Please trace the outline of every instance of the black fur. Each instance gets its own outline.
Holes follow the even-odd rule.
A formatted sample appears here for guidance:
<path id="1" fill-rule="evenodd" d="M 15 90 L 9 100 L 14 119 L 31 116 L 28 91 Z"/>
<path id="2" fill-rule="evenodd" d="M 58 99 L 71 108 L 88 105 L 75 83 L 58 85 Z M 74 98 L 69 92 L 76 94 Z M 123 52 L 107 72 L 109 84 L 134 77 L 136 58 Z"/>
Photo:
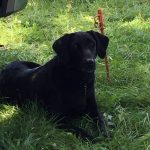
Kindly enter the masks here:
<path id="1" fill-rule="evenodd" d="M 98 123 L 100 129 L 104 129 L 104 123 L 103 118 L 99 111 L 97 107 L 95 96 L 94 84 L 95 76 L 95 70 L 96 66 L 95 61 L 97 54 L 100 58 L 104 58 L 106 55 L 106 50 L 108 45 L 109 39 L 105 36 L 97 32 L 93 31 L 88 31 L 86 32 L 79 32 L 68 34 L 66 34 L 54 42 L 53 48 L 56 53 L 55 57 L 44 65 L 39 65 L 35 63 L 31 62 L 21 61 L 17 61 L 13 62 L 6 66 L 6 68 L 1 71 L 0 78 L 0 89 L 1 97 L 9 97 L 11 101 L 14 99 L 16 103 L 20 104 L 28 99 L 35 100 L 50 113 L 56 114 L 62 117 L 62 122 L 60 128 L 65 128 L 72 132 L 76 133 L 76 135 L 80 135 L 82 138 L 92 140 L 92 136 L 83 130 L 79 128 L 75 127 L 67 122 L 71 119 L 82 115 L 87 114 L 94 119 L 94 121 Z"/>

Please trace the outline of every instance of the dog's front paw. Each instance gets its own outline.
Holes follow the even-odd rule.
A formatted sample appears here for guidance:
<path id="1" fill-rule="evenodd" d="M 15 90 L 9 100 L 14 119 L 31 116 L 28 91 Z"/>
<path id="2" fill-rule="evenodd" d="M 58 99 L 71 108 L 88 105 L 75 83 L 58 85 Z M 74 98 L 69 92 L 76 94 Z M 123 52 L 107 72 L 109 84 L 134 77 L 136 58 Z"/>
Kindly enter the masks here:
<path id="1" fill-rule="evenodd" d="M 100 135 L 104 136 L 105 137 L 110 137 L 109 128 L 107 122 L 104 118 L 100 117 L 98 119 L 98 123 L 97 123 Z"/>
<path id="2" fill-rule="evenodd" d="M 81 131 L 79 136 L 84 140 L 92 142 L 94 138 L 92 135 L 83 130 L 82 129 L 82 133 Z"/>

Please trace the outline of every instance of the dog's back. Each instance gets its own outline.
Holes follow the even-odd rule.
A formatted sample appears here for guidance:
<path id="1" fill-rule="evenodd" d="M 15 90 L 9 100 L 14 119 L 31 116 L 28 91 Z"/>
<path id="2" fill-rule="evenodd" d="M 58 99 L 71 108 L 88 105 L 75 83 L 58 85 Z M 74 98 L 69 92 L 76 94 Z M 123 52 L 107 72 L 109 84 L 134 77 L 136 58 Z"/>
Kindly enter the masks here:
<path id="1" fill-rule="evenodd" d="M 17 94 L 23 91 L 29 91 L 29 85 L 28 85 L 29 79 L 27 79 L 27 77 L 29 78 L 32 74 L 35 69 L 41 65 L 32 62 L 20 61 L 14 61 L 6 66 L 5 69 L 2 70 L 0 74 L 0 96 L 3 97 L 16 97 Z M 22 87 L 23 84 L 28 86 Z M 25 78 L 24 79 L 24 80 L 21 79 Z M 26 94 L 25 92 L 24 94 Z M 22 80 L 19 80 L 20 79 Z M 25 83 L 22 83 L 23 82 Z"/>

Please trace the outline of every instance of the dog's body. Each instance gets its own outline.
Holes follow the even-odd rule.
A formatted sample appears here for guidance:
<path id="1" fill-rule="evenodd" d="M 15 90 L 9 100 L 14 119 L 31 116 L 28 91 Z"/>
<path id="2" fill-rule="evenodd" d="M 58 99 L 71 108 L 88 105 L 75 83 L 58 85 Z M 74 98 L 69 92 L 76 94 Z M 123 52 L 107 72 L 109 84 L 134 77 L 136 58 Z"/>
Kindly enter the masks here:
<path id="1" fill-rule="evenodd" d="M 94 75 L 95 67 L 95 59 L 97 55 L 104 59 L 106 54 L 106 50 L 108 43 L 108 38 L 96 32 L 92 31 L 86 32 L 79 32 L 65 35 L 59 39 L 53 44 L 53 48 L 57 55 L 45 65 L 41 66 L 35 63 L 22 61 L 16 61 L 11 63 L 1 72 L 0 77 L 0 90 L 1 96 L 5 97 L 9 97 L 16 100 L 17 98 L 17 103 L 22 103 L 22 99 L 27 100 L 25 99 L 36 100 L 41 105 L 45 108 L 51 113 L 57 114 L 65 118 L 72 118 L 80 116 L 85 114 L 89 114 L 99 124 L 100 128 L 103 126 L 103 119 L 98 110 L 95 98 L 94 86 L 95 74 Z M 91 139 L 91 136 L 79 128 L 74 127 L 69 125 L 65 125 L 65 127 L 71 130 L 75 130 L 75 133 L 85 138 Z"/>

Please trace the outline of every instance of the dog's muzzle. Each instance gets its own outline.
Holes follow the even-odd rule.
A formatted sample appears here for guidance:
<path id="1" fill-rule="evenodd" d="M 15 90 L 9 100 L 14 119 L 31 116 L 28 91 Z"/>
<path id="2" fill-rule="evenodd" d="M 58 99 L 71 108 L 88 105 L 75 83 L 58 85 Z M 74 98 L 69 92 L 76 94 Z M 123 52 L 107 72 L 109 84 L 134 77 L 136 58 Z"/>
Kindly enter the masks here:
<path id="1" fill-rule="evenodd" d="M 91 58 L 86 58 L 88 59 L 84 59 L 83 62 L 83 66 L 82 70 L 85 72 L 91 73 L 95 71 L 95 59 Z"/>

